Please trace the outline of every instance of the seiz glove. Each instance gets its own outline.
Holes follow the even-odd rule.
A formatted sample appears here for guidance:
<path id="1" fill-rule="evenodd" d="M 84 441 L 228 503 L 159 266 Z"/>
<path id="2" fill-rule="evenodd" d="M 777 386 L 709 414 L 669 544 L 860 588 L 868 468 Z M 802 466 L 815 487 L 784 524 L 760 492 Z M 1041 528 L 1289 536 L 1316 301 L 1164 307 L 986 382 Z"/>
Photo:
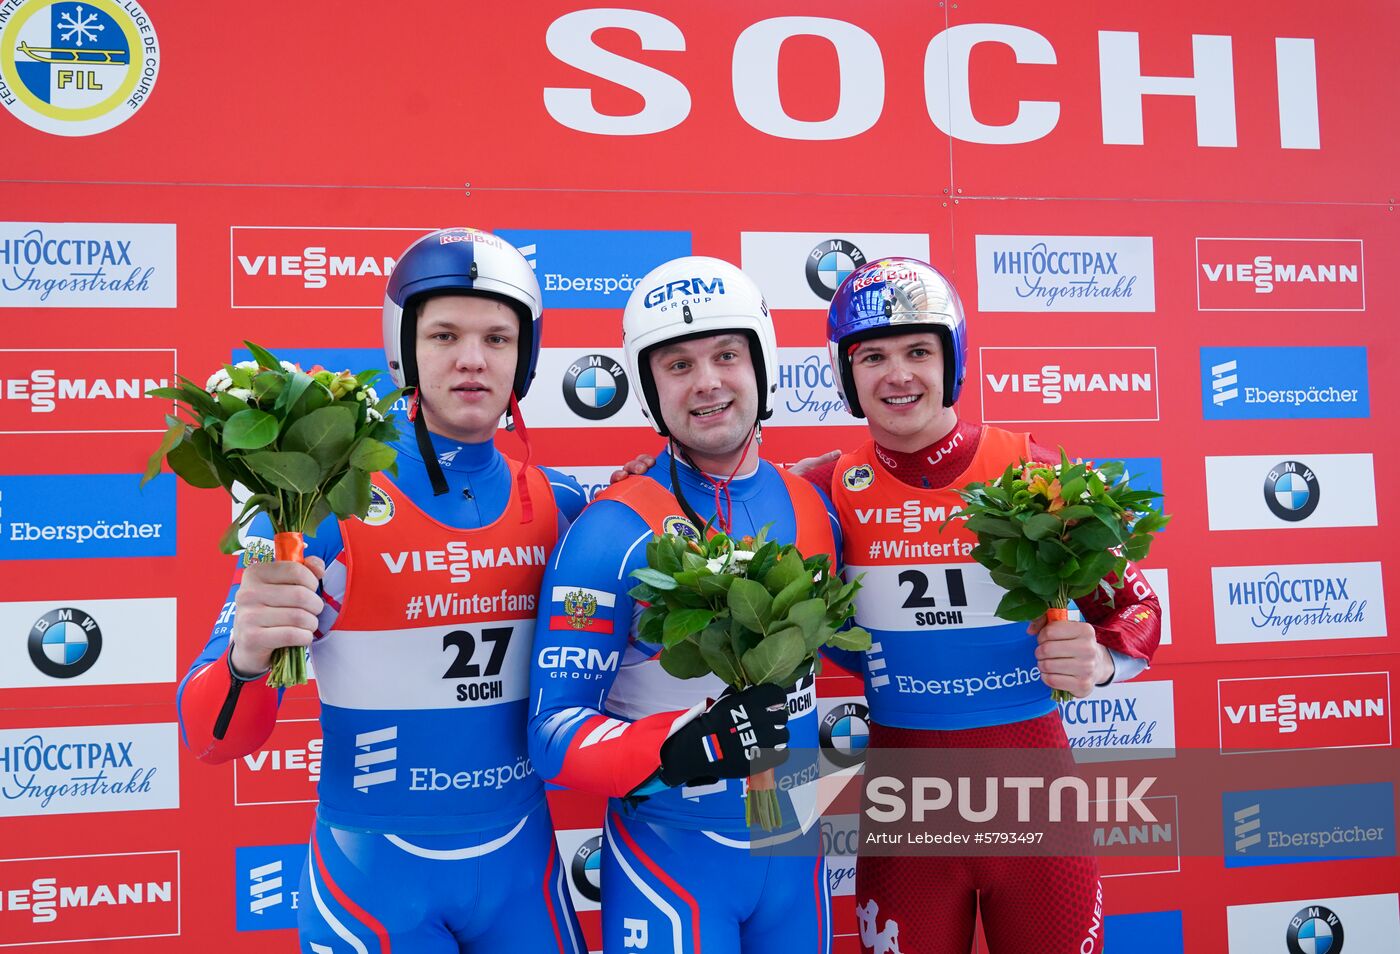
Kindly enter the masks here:
<path id="1" fill-rule="evenodd" d="M 787 757 L 786 745 L 789 740 L 787 694 L 781 687 L 765 683 L 743 690 L 726 692 L 707 711 L 678 730 L 664 742 L 661 748 L 660 778 L 666 785 L 701 784 L 723 778 L 741 778 L 780 765 Z"/>

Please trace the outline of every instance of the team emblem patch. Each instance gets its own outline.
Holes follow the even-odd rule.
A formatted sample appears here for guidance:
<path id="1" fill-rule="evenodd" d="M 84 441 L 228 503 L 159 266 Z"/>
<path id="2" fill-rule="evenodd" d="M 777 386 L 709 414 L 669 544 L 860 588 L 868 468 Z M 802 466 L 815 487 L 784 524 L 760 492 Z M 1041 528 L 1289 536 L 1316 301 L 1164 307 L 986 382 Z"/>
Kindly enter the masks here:
<path id="1" fill-rule="evenodd" d="M 275 550 L 271 541 L 260 537 L 249 537 L 246 542 L 244 549 L 244 566 L 250 566 L 263 563 L 270 563 L 275 561 Z"/>
<path id="2" fill-rule="evenodd" d="M 700 541 L 701 535 L 697 528 L 687 519 L 679 515 L 672 515 L 665 518 L 662 522 L 662 533 L 671 534 L 689 540 Z"/>
<path id="3" fill-rule="evenodd" d="M 842 476 L 842 485 L 848 490 L 856 492 L 866 489 L 874 482 L 874 472 L 872 467 L 866 463 L 848 468 Z"/>
<path id="4" fill-rule="evenodd" d="M 159 71 L 160 50 L 153 23 L 136 0 L 84 0 L 80 2 L 46 2 L 42 0 L 0 0 L 0 101 L 21 121 L 46 133 L 65 136 L 85 136 L 105 132 L 132 117 L 150 97 Z"/>
<path id="5" fill-rule="evenodd" d="M 581 590 L 570 591 L 565 597 L 564 602 L 565 611 L 569 619 L 569 624 L 573 629 L 580 630 L 587 627 L 591 619 L 597 612 L 598 602 L 597 597 L 591 593 Z"/>
<path id="6" fill-rule="evenodd" d="M 370 489 L 370 505 L 363 520 L 366 525 L 376 527 L 383 526 L 392 520 L 395 510 L 392 498 L 382 488 L 372 485 Z"/>

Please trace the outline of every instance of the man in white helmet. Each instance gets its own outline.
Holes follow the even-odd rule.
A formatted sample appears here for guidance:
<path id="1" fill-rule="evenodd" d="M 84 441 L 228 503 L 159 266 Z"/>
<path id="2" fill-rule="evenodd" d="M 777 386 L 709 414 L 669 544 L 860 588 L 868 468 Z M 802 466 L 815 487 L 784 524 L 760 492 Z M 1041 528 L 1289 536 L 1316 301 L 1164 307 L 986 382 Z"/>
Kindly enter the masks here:
<path id="1" fill-rule="evenodd" d="M 604 828 L 601 903 L 605 949 L 724 954 L 830 950 L 827 870 L 818 848 L 767 858 L 751 851 L 742 799 L 745 779 L 754 768 L 735 726 L 746 722 L 762 748 L 814 752 L 818 744 L 814 678 L 810 674 L 794 686 L 763 685 L 725 695 L 726 685 L 714 675 L 681 681 L 660 668 L 660 646 L 643 642 L 635 631 L 631 571 L 645 565 L 646 543 L 660 531 L 698 536 L 707 522 L 737 538 L 771 525 L 769 539 L 794 543 L 806 555 L 839 551 L 839 532 L 825 495 L 758 458 L 758 430 L 772 410 L 776 368 L 775 338 L 767 306 L 751 280 L 731 264 L 713 258 L 687 257 L 657 267 L 636 286 L 623 313 L 627 371 L 639 385 L 644 413 L 669 446 L 648 474 L 615 484 L 590 505 L 561 542 L 544 577 L 531 681 L 530 752 L 538 770 L 556 784 L 611 796 Z M 585 618 L 567 611 L 581 604 L 594 608 Z M 794 806 L 787 801 L 784 818 L 794 819 Z"/>
<path id="2" fill-rule="evenodd" d="M 520 252 L 489 232 L 449 228 L 421 237 L 399 259 L 386 292 L 383 327 L 386 356 L 395 384 L 409 387 L 413 433 L 397 440 L 398 475 L 376 475 L 366 519 L 326 520 L 308 541 L 307 564 L 258 562 L 250 546 L 211 638 L 179 689 L 182 736 L 196 758 L 216 764 L 262 748 L 274 726 L 281 695 L 263 679 L 277 647 L 311 647 L 323 732 L 319 802 L 297 908 L 302 951 L 411 951 L 417 954 L 580 954 L 585 948 L 569 898 L 540 779 L 529 764 L 525 734 L 528 663 L 536 599 L 547 554 L 584 499 L 576 481 L 503 457 L 493 444 L 499 421 L 523 397 L 534 373 L 542 324 L 539 287 Z M 469 555 L 508 553 L 511 560 L 480 561 Z M 252 533 L 271 537 L 266 517 L 259 517 Z"/>

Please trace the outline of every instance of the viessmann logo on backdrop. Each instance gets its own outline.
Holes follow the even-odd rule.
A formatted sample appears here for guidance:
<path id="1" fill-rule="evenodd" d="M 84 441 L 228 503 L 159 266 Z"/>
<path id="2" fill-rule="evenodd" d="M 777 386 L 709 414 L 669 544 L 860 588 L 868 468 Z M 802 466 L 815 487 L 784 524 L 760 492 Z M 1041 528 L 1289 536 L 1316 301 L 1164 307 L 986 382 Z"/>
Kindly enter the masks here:
<path id="1" fill-rule="evenodd" d="M 1159 420 L 1157 354 L 1155 347 L 1094 347 L 1076 348 L 986 347 L 979 349 L 983 419 L 988 423 L 1023 422 L 1151 421 Z"/>
<path id="2" fill-rule="evenodd" d="M 57 433 L 135 433 L 164 431 L 161 414 L 169 411 L 172 402 L 146 398 L 147 389 L 171 386 L 176 376 L 176 351 L 172 349 L 0 349 L 0 434 Z"/>
<path id="3" fill-rule="evenodd" d="M 1211 568 L 1217 644 L 1273 642 L 1294 642 L 1303 640 L 1383 637 L 1387 634 L 1381 566 L 1379 562 L 1219 567 Z"/>
<path id="4" fill-rule="evenodd" d="M 43 945 L 75 942 L 177 936 L 180 932 L 180 855 L 178 851 L 139 852 L 12 859 L 0 858 L 0 937 L 7 946 Z"/>
<path id="5" fill-rule="evenodd" d="M 1390 677 L 1388 672 L 1347 672 L 1217 680 L 1221 751 L 1226 754 L 1323 748 L 1388 747 L 1392 742 Z"/>
<path id="6" fill-rule="evenodd" d="M 314 803 L 317 799 L 317 784 L 321 776 L 322 736 L 319 719 L 279 719 L 268 740 L 258 751 L 236 759 L 234 775 L 234 801 L 236 805 Z"/>
<path id="7" fill-rule="evenodd" d="M 398 258 L 414 240 L 433 230 L 427 228 L 278 227 L 236 226 L 230 227 L 231 308 L 340 309 L 382 309 L 387 281 Z"/>
<path id="8" fill-rule="evenodd" d="M 174 556 L 176 545 L 176 476 L 162 473 L 143 487 L 139 487 L 140 474 L 60 474 L 56 475 L 0 475 L 0 560 Z"/>
<path id="9" fill-rule="evenodd" d="M 633 289 L 650 270 L 671 259 L 691 255 L 691 232 L 678 231 L 499 229 L 494 234 L 518 248 L 534 269 L 545 309 L 622 309 Z"/>
<path id="10" fill-rule="evenodd" d="M 976 241 L 979 312 L 1155 312 L 1153 238 L 1149 237 L 1094 236 L 978 235 Z"/>
<path id="11" fill-rule="evenodd" d="M 1361 239 L 1259 238 L 1200 238 L 1196 239 L 1198 309 L 1204 311 L 1365 311 L 1364 247 Z"/>
<path id="12" fill-rule="evenodd" d="M 25 308 L 56 307 L 97 308 L 172 308 L 176 306 L 176 226 L 172 224 L 0 222 L 0 307 Z"/>
<path id="13" fill-rule="evenodd" d="M 1200 351 L 1204 419 L 1209 420 L 1242 420 L 1314 418 L 1370 418 L 1367 348 L 1363 347 L 1206 347 Z"/>

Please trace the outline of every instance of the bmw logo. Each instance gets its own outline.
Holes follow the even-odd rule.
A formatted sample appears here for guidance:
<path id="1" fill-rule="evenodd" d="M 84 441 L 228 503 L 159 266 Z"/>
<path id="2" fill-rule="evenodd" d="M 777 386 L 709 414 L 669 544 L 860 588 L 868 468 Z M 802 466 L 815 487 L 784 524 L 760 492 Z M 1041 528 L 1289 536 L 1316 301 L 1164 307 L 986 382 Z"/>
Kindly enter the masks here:
<path id="1" fill-rule="evenodd" d="M 856 245 L 843 239 L 829 239 L 819 244 L 808 253 L 805 268 L 806 279 L 813 293 L 828 302 L 832 300 L 839 285 L 852 272 L 865 263 L 867 257 Z"/>
<path id="2" fill-rule="evenodd" d="M 1290 920 L 1286 937 L 1289 954 L 1341 954 L 1344 943 L 1344 932 L 1341 920 L 1332 910 L 1322 906 L 1309 906 L 1302 909 Z"/>
<path id="3" fill-rule="evenodd" d="M 589 354 L 572 363 L 566 371 L 562 387 L 566 403 L 574 413 L 589 420 L 602 420 L 612 416 L 625 405 L 629 392 L 629 385 L 623 368 L 617 361 L 605 355 Z"/>
<path id="4" fill-rule="evenodd" d="M 600 902 L 601 896 L 600 884 L 602 835 L 597 835 L 585 841 L 574 854 L 571 863 L 571 876 L 575 889 L 584 897 L 595 903 Z"/>
<path id="5" fill-rule="evenodd" d="M 88 671 L 96 661 L 102 649 L 102 634 L 96 620 L 81 609 L 62 607 L 50 611 L 33 624 L 28 637 L 28 651 L 33 664 L 44 674 L 54 678 L 64 679 L 76 677 Z"/>
<path id="6" fill-rule="evenodd" d="M 830 710 L 822 720 L 819 727 L 820 746 L 827 758 L 838 767 L 845 768 L 859 764 L 864 760 L 869 736 L 869 710 L 863 703 L 849 702 L 837 706 Z"/>
<path id="7" fill-rule="evenodd" d="M 1264 483 L 1264 496 L 1266 504 L 1274 515 L 1285 521 L 1299 522 L 1308 518 L 1317 508 L 1320 498 L 1320 485 L 1315 475 L 1307 465 L 1298 461 L 1288 460 L 1275 465 L 1268 474 Z"/>

